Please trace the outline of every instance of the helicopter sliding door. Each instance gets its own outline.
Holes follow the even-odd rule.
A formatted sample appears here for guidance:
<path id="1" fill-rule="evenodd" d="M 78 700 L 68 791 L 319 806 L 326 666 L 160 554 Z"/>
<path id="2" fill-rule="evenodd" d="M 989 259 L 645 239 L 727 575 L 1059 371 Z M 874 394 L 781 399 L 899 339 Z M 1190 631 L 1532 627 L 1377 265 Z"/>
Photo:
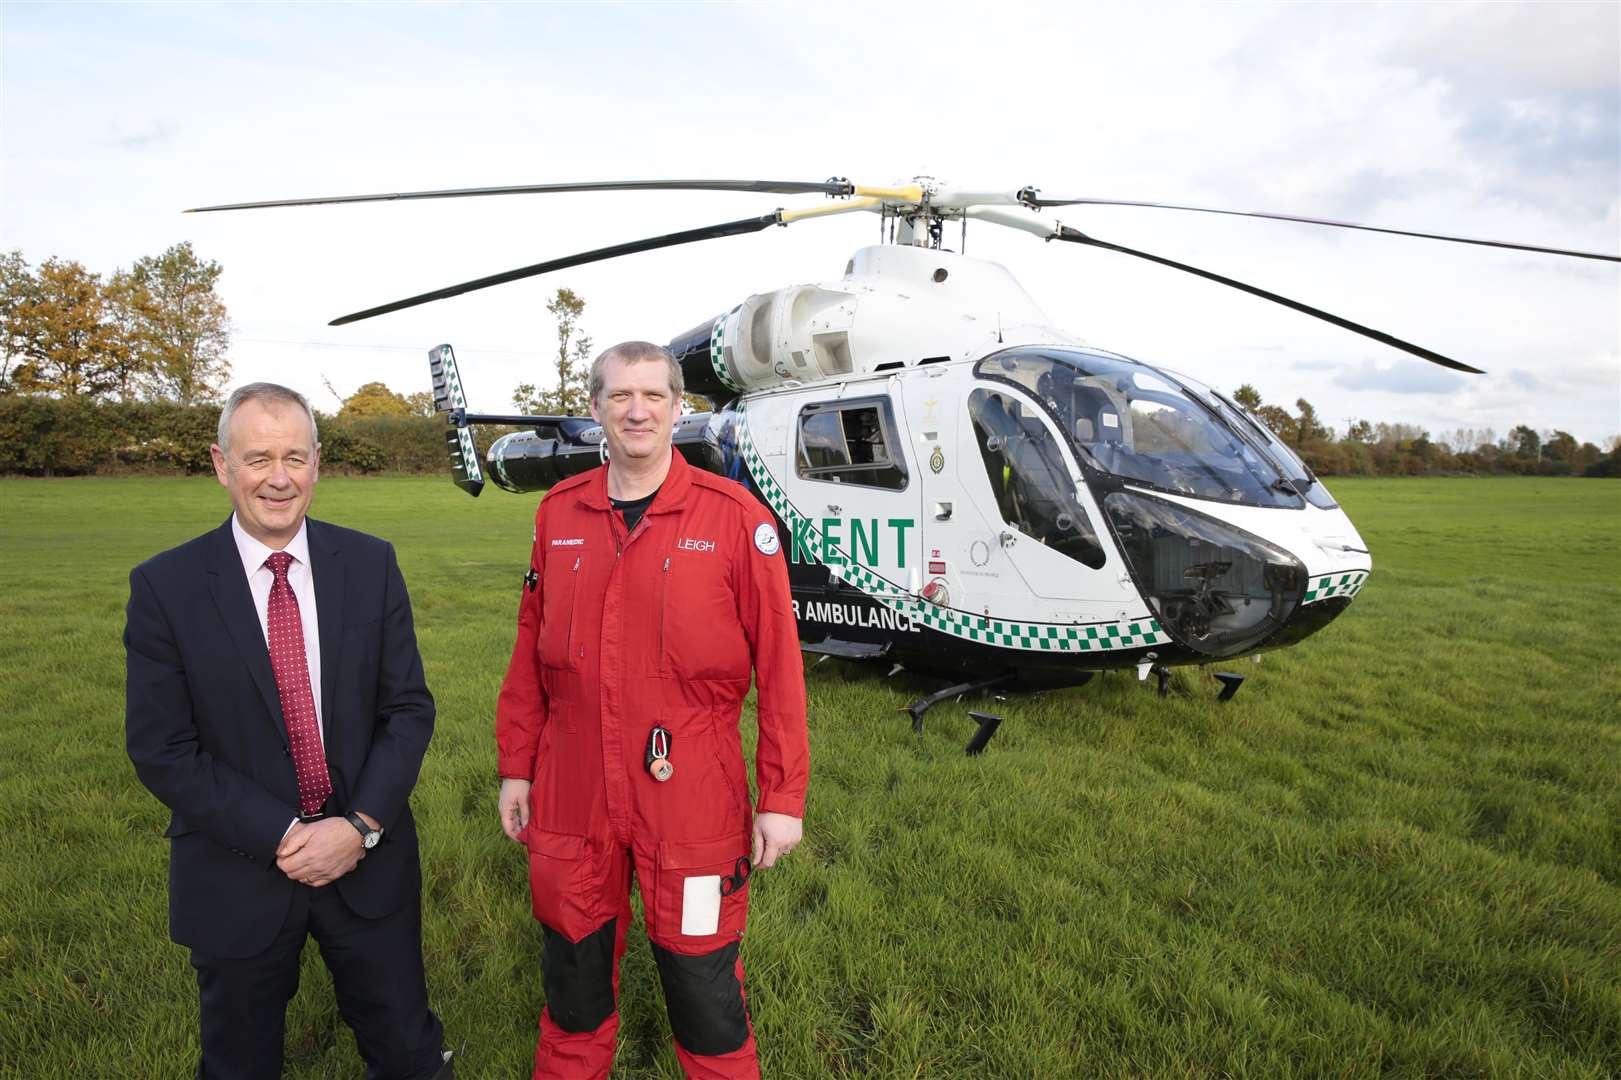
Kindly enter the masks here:
<path id="1" fill-rule="evenodd" d="M 852 641 L 887 642 L 897 631 L 916 632 L 909 618 L 897 611 L 896 599 L 916 589 L 921 571 L 921 531 L 919 527 L 917 469 L 908 459 L 905 424 L 880 384 L 870 393 L 829 400 L 825 396 L 798 400 L 793 424 L 792 455 L 784 485 L 798 518 L 791 523 L 790 564 L 796 610 L 802 624 L 824 627 L 829 637 Z"/>

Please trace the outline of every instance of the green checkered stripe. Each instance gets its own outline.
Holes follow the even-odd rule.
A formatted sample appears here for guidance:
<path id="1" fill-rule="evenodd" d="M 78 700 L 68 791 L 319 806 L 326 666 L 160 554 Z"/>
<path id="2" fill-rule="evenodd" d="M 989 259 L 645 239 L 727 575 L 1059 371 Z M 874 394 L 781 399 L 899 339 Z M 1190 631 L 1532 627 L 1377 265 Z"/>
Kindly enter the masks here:
<path id="1" fill-rule="evenodd" d="M 1095 652 L 1169 644 L 1169 639 L 1155 618 L 1083 626 L 1014 622 L 940 607 L 915 599 L 894 583 L 854 561 L 845 550 L 827 544 L 822 534 L 812 525 L 801 533 L 808 536 L 808 547 L 813 557 L 826 564 L 825 552 L 832 549 L 844 563 L 839 576 L 892 611 L 934 630 L 975 642 L 1016 649 L 1036 651 Z M 745 416 L 738 423 L 739 443 L 745 461 L 763 498 L 775 513 L 794 531 L 796 523 L 809 520 L 797 511 L 765 465 L 752 440 Z"/>
<path id="2" fill-rule="evenodd" d="M 1369 571 L 1354 571 L 1325 575 L 1311 579 L 1303 599 L 1302 604 L 1337 596 L 1348 598 L 1354 597 L 1364 585 L 1369 575 Z"/>
<path id="3" fill-rule="evenodd" d="M 907 613 L 914 619 L 933 629 L 973 641 L 1026 650 L 1074 652 L 1095 652 L 1167 644 L 1169 639 L 1156 620 L 1151 617 L 1134 621 L 1097 624 L 1086 626 L 1020 623 L 971 614 L 922 603 L 916 606 L 919 610 Z"/>
<path id="4" fill-rule="evenodd" d="M 442 361 L 449 403 L 452 408 L 466 408 L 466 401 L 463 389 L 459 379 L 459 373 L 455 363 Z"/>
<path id="5" fill-rule="evenodd" d="M 728 316 L 721 316 L 715 320 L 711 333 L 710 353 L 712 368 L 723 384 L 732 389 L 740 392 L 745 388 L 735 380 L 726 364 L 724 357 L 724 324 Z"/>
<path id="6" fill-rule="evenodd" d="M 446 387 L 449 407 L 466 409 L 466 399 L 459 377 L 459 370 L 454 360 L 449 355 L 441 355 L 441 361 Z M 469 478 L 475 480 L 482 480 L 482 473 L 478 463 L 478 455 L 469 429 L 465 426 L 458 429 L 458 438 L 462 453 L 461 461 L 452 464 L 465 464 Z"/>
<path id="7" fill-rule="evenodd" d="M 478 457 L 470 431 L 467 427 L 463 427 L 458 430 L 459 439 L 463 454 L 462 463 L 465 464 L 469 479 L 476 480 L 482 480 L 482 474 L 478 461 Z"/>

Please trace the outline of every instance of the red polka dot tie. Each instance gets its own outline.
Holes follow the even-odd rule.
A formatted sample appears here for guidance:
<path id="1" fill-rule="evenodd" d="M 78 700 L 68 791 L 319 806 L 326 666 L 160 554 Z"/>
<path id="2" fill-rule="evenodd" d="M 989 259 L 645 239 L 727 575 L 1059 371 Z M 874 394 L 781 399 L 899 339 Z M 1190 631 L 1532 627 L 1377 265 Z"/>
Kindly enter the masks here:
<path id="1" fill-rule="evenodd" d="M 298 784 L 301 815 L 310 815 L 318 812 L 332 792 L 325 761 L 311 687 L 298 602 L 286 576 L 294 557 L 285 552 L 274 552 L 265 562 L 275 575 L 267 605 L 270 658 L 280 698 Z"/>

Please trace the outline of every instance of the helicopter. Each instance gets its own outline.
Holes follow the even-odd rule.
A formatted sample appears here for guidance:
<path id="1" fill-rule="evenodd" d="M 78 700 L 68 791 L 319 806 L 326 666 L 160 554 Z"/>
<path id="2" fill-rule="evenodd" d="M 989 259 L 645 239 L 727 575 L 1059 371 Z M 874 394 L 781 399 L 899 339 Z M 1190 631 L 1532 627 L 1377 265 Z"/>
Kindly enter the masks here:
<path id="1" fill-rule="evenodd" d="M 585 191 L 696 190 L 825 196 L 828 202 L 600 248 L 449 286 L 336 318 L 336 326 L 587 263 L 859 211 L 879 215 L 882 242 L 854 252 L 839 278 L 756 294 L 669 340 L 689 391 L 711 399 L 714 409 L 678 417 L 673 442 L 689 463 L 746 485 L 772 513 L 789 569 L 792 600 L 804 651 L 946 680 L 950 685 L 909 705 L 915 730 L 933 704 L 977 690 L 1040 690 L 1081 685 L 1099 671 L 1134 668 L 1140 680 L 1156 674 L 1162 695 L 1173 668 L 1216 663 L 1296 644 L 1342 615 L 1371 578 L 1372 553 L 1325 485 L 1287 444 L 1232 398 L 1188 376 L 1092 346 L 1056 325 L 1003 266 L 946 247 L 950 227 L 981 223 L 1139 258 L 1271 301 L 1460 373 L 1485 374 L 1478 368 L 1331 313 L 1220 274 L 1095 237 L 1042 215 L 1049 208 L 1106 205 L 1237 215 L 1612 262 L 1621 256 L 1273 213 L 1101 198 L 1043 198 L 1038 188 L 959 189 L 927 177 L 880 187 L 833 177 L 826 181 L 652 180 L 509 186 L 229 204 L 202 210 Z M 590 417 L 473 414 L 452 346 L 429 350 L 435 409 L 445 417 L 451 479 L 475 497 L 489 480 L 510 493 L 536 492 L 607 460 L 602 430 Z M 481 423 L 520 427 L 494 440 L 481 457 L 472 432 Z M 1000 718 L 976 712 L 982 726 L 969 750 L 982 749 Z M 1244 677 L 1217 671 L 1222 701 L 1235 694 Z"/>

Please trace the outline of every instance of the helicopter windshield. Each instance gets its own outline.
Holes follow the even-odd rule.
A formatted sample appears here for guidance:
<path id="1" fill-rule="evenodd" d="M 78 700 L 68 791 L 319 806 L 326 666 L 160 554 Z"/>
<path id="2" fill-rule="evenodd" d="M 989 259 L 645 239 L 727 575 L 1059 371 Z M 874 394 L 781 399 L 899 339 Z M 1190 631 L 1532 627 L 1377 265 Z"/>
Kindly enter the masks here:
<path id="1" fill-rule="evenodd" d="M 1204 393 L 1235 426 L 1244 426 L 1252 436 L 1257 438 L 1296 489 L 1302 492 L 1309 501 L 1319 508 L 1330 509 L 1337 507 L 1337 503 L 1314 473 L 1287 444 L 1280 439 L 1255 416 L 1222 394 L 1183 379 L 1193 388 Z"/>
<path id="2" fill-rule="evenodd" d="M 1273 462 L 1219 416 L 1215 407 L 1144 364 L 1067 348 L 1008 349 L 979 361 L 975 372 L 984 378 L 1013 383 L 1033 393 L 1047 407 L 1082 459 L 1096 469 L 1133 483 L 1194 498 L 1264 507 L 1299 508 L 1304 505 L 1300 493 Z"/>

